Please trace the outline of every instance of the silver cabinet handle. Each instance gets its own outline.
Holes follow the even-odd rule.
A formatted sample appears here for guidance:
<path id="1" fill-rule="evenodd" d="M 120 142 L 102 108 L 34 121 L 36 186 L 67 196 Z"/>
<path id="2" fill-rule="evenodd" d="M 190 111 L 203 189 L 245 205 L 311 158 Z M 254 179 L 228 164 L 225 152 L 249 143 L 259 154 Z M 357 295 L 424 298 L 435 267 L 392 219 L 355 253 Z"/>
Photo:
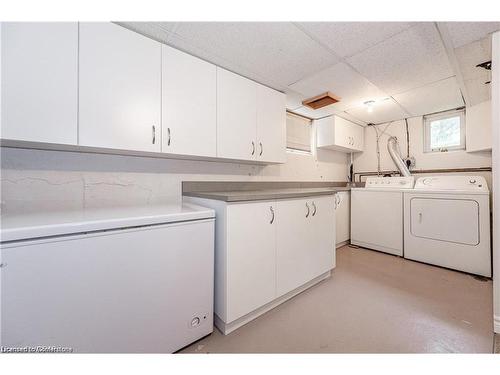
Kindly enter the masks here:
<path id="1" fill-rule="evenodd" d="M 419 218 L 419 223 L 422 223 L 422 213 L 420 213 L 418 214 Z"/>
<path id="2" fill-rule="evenodd" d="M 316 206 L 314 202 L 312 202 L 313 210 L 312 216 L 316 216 L 315 215 L 317 211 L 317 210 Z"/>
<path id="3" fill-rule="evenodd" d="M 306 203 L 307 211 L 306 216 L 304 217 L 308 218 L 310 213 L 310 208 L 308 203 Z"/>
<path id="4" fill-rule="evenodd" d="M 274 224 L 273 223 L 275 219 L 275 215 L 274 210 L 272 206 L 270 206 L 270 211 L 272 215 L 272 217 L 270 223 L 270 224 Z"/>
<path id="5" fill-rule="evenodd" d="M 156 130 L 154 124 L 152 127 L 152 144 L 155 144 L 156 138 Z"/>
<path id="6" fill-rule="evenodd" d="M 256 142 L 252 141 L 252 151 L 251 155 L 254 155 L 255 153 L 255 143 Z"/>
<path id="7" fill-rule="evenodd" d="M 263 152 L 263 146 L 262 142 L 259 142 L 260 150 L 259 156 L 262 156 Z"/>
<path id="8" fill-rule="evenodd" d="M 169 127 L 167 129 L 167 138 L 168 136 L 167 142 L 167 146 L 170 146 L 171 142 L 171 131 Z"/>

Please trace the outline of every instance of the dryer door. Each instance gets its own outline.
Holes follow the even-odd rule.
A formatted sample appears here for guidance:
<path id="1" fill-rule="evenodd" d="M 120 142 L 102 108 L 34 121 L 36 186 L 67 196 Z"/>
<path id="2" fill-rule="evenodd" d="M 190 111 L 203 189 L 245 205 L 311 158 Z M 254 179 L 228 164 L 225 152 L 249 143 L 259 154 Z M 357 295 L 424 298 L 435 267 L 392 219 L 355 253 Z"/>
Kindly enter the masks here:
<path id="1" fill-rule="evenodd" d="M 417 237 L 425 238 L 468 245 L 475 245 L 479 244 L 479 204 L 475 200 L 465 199 L 454 199 L 414 197 L 410 201 L 411 212 L 410 219 L 410 226 L 411 234 Z"/>

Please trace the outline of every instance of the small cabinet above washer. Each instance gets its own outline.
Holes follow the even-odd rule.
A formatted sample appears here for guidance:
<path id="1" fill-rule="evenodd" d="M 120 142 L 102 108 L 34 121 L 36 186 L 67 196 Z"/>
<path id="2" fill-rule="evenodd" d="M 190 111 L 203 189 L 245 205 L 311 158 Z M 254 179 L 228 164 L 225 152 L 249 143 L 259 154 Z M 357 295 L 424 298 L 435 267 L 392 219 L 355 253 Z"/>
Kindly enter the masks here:
<path id="1" fill-rule="evenodd" d="M 318 148 L 335 150 L 345 152 L 359 152 L 363 151 L 364 145 L 364 128 L 361 126 L 335 115 L 316 120 L 315 119 L 316 128 L 317 146 Z"/>

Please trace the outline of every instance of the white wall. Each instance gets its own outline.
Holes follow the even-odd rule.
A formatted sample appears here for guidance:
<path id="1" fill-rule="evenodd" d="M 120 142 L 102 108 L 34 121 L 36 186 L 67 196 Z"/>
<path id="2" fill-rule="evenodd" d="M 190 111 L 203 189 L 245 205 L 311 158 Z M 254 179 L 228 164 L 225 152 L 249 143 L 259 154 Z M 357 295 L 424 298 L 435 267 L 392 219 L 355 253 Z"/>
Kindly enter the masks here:
<path id="1" fill-rule="evenodd" d="M 261 166 L 230 163 L 193 161 L 79 153 L 1 148 L 1 208 L 4 213 L 62 209 L 73 209 L 119 205 L 154 204 L 181 200 L 181 181 L 192 180 L 285 181 L 347 181 L 347 154 L 322 149 L 317 155 L 304 155 L 288 153 L 286 164 Z"/>
<path id="2" fill-rule="evenodd" d="M 453 151 L 437 153 L 424 153 L 423 137 L 424 133 L 422 116 L 408 119 L 410 144 L 410 156 L 416 157 L 416 169 L 433 169 L 456 168 L 479 167 L 491 167 L 491 152 L 487 151 L 470 153 L 463 151 Z M 387 150 L 387 140 L 392 135 L 397 137 L 400 145 L 402 156 L 406 156 L 406 146 L 407 148 L 405 122 L 403 120 L 376 126 L 380 133 L 387 127 L 387 130 L 380 140 L 381 170 L 397 170 L 397 169 Z M 365 127 L 365 151 L 354 155 L 354 172 L 377 172 L 376 139 L 374 127 Z M 485 175 L 491 188 L 491 172 L 480 174 Z"/>

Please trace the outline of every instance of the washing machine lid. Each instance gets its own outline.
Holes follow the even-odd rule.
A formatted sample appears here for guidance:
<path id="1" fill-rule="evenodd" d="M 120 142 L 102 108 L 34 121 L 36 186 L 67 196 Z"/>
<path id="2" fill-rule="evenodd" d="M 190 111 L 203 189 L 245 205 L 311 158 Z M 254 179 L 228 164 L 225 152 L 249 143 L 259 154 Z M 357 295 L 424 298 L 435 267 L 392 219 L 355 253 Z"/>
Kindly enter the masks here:
<path id="1" fill-rule="evenodd" d="M 454 175 L 452 176 L 437 176 L 421 177 L 416 180 L 414 189 L 420 191 L 448 191 L 452 192 L 457 191 L 465 193 L 488 193 L 489 191 L 485 178 L 482 176 L 458 176 Z"/>

